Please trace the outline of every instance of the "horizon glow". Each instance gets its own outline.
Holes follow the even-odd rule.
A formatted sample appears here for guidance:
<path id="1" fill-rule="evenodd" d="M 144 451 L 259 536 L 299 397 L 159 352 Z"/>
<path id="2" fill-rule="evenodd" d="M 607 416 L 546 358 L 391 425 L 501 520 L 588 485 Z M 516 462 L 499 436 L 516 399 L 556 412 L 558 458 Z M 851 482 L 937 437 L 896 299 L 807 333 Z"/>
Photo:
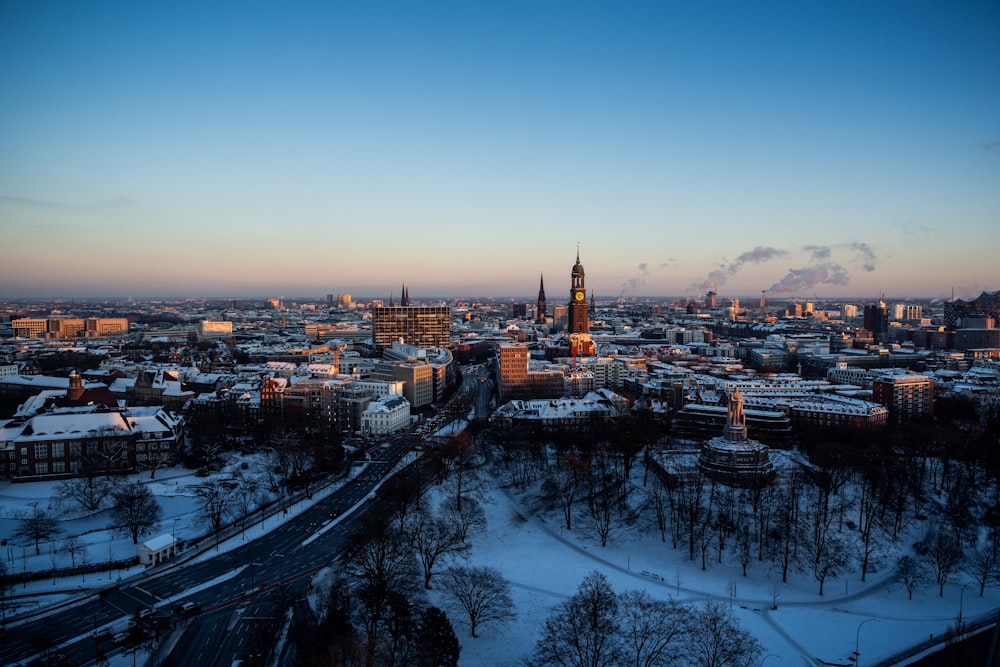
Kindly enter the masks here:
<path id="1" fill-rule="evenodd" d="M 535 295 L 543 273 L 550 302 L 567 293 L 578 240 L 588 291 L 607 296 L 741 296 L 767 293 L 768 298 L 969 296 L 1000 288 L 1000 76 L 1000 4 L 982 1 L 945 6 L 919 2 L 754 5 L 726 2 L 690 7 L 659 3 L 358 4 L 176 3 L 5 3 L 0 9 L 0 215 L 0 298 L 392 294 L 405 282 L 414 300 L 430 295 Z"/>

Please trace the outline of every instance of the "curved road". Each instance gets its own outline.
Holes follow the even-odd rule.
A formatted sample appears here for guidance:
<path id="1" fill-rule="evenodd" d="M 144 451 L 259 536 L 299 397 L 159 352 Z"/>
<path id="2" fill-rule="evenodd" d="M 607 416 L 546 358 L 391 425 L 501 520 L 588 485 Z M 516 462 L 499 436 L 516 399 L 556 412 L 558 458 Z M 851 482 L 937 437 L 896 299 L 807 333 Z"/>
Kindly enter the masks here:
<path id="1" fill-rule="evenodd" d="M 14 665 L 57 652 L 66 656 L 68 664 L 84 664 L 117 648 L 109 637 L 93 639 L 92 630 L 129 617 L 142 607 L 154 607 L 157 613 L 145 621 L 153 637 L 185 628 L 170 656 L 157 656 L 161 664 L 229 665 L 246 643 L 229 641 L 232 636 L 251 632 L 254 624 L 271 620 L 283 597 L 304 591 L 309 576 L 328 564 L 339 551 L 355 517 L 347 512 L 366 499 L 409 450 L 405 434 L 372 452 L 372 462 L 353 480 L 259 539 L 213 557 L 209 549 L 198 559 L 148 577 L 139 575 L 123 581 L 119 587 L 9 626 L 5 641 L 0 646 L 0 664 Z M 175 604 L 190 601 L 199 605 L 202 611 L 193 618 L 183 619 L 171 612 Z"/>

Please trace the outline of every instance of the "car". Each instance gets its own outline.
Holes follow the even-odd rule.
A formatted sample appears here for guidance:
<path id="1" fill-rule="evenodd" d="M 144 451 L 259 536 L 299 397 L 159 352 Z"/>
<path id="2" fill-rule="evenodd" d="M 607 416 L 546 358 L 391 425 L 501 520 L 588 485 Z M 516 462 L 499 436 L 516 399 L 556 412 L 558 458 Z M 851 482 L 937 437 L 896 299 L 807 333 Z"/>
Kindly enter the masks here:
<path id="1" fill-rule="evenodd" d="M 189 601 L 174 607 L 174 613 L 183 618 L 187 618 L 198 614 L 201 610 L 201 605 L 197 603 Z"/>
<path id="2" fill-rule="evenodd" d="M 118 632 L 112 636 L 112 641 L 116 644 L 123 644 L 129 641 L 131 637 L 131 633 L 127 632 Z"/>
<path id="3" fill-rule="evenodd" d="M 111 636 L 112 634 L 110 627 L 101 627 L 96 629 L 92 633 L 92 638 L 96 640 Z"/>
<path id="4" fill-rule="evenodd" d="M 155 613 L 154 609 L 150 607 L 144 607 L 139 609 L 136 615 L 140 619 L 145 619 L 151 616 Z"/>

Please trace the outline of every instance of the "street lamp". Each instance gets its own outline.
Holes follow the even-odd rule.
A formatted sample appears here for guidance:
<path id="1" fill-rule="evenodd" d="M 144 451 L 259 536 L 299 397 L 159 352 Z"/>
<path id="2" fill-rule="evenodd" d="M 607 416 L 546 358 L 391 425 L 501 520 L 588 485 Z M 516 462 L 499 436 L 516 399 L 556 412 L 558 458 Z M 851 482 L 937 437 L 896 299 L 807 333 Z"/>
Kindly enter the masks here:
<path id="1" fill-rule="evenodd" d="M 964 591 L 967 587 L 974 582 L 967 582 L 961 587 L 960 594 L 960 606 L 957 621 L 959 628 L 960 633 L 961 631 L 961 626 L 963 619 L 963 613 Z"/>
<path id="2" fill-rule="evenodd" d="M 861 622 L 858 626 L 856 634 L 855 662 L 855 667 L 860 663 L 859 659 L 860 655 L 859 646 L 860 631 L 863 625 L 869 622 L 880 620 L 876 618 L 870 618 Z"/>
<path id="3" fill-rule="evenodd" d="M 172 540 L 171 547 L 172 552 L 171 556 L 176 556 L 177 552 L 176 533 L 176 526 L 178 521 L 180 517 L 175 517 L 173 520 L 171 536 Z"/>

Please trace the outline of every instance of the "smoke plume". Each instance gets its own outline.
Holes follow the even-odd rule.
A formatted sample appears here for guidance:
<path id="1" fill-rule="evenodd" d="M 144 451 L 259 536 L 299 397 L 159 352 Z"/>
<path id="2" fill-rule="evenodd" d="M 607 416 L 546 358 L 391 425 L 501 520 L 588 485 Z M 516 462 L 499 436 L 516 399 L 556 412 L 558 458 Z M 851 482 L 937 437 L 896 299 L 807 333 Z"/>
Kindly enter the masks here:
<path id="1" fill-rule="evenodd" d="M 718 268 L 710 272 L 707 278 L 703 281 L 691 286 L 691 290 L 698 292 L 710 289 L 715 290 L 722 286 L 729 278 L 735 274 L 747 263 L 759 264 L 789 254 L 785 251 L 768 246 L 757 246 L 751 250 L 743 253 L 730 263 L 722 262 Z"/>
<path id="2" fill-rule="evenodd" d="M 877 258 L 873 250 L 868 244 L 859 242 L 853 242 L 848 245 L 850 250 L 856 254 L 855 260 L 860 262 L 863 268 L 866 272 L 870 272 L 874 271 Z"/>
<path id="3" fill-rule="evenodd" d="M 636 274 L 623 283 L 620 291 L 619 298 L 629 295 L 634 295 L 636 291 L 645 285 L 648 274 L 648 264 L 644 262 L 638 265 Z"/>
<path id="4" fill-rule="evenodd" d="M 822 263 L 813 266 L 796 269 L 790 269 L 786 276 L 769 288 L 767 292 L 772 294 L 805 292 L 821 284 L 844 285 L 849 284 L 849 274 L 840 264 Z"/>

